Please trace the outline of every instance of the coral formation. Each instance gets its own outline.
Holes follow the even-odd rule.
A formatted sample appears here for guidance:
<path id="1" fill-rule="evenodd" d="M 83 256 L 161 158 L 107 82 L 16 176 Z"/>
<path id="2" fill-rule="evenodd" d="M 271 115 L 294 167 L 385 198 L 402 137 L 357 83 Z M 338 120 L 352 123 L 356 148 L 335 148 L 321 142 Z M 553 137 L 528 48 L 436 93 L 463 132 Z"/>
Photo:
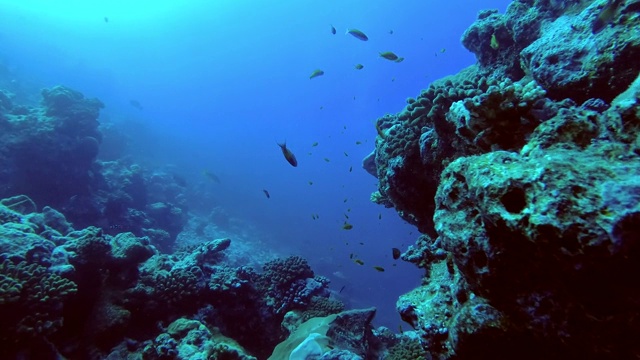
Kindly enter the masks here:
<path id="1" fill-rule="evenodd" d="M 636 283 L 621 280 L 637 272 L 639 239 L 631 229 L 638 226 L 638 195 L 640 119 L 640 67 L 630 59 L 638 56 L 637 8 L 632 1 L 625 1 L 601 31 L 592 31 L 592 23 L 607 2 L 596 2 L 514 1 L 504 14 L 486 10 L 462 37 L 463 44 L 478 56 L 478 64 L 450 77 L 435 82 L 416 99 L 409 99 L 403 112 L 378 119 L 380 131 L 375 148 L 375 167 L 365 158 L 368 170 L 375 169 L 380 187 L 371 200 L 394 208 L 424 234 L 401 257 L 425 269 L 423 285 L 400 297 L 397 306 L 403 320 L 415 329 L 429 358 L 633 358 L 640 350 L 630 339 L 638 336 L 636 297 L 640 290 Z"/>
<path id="2" fill-rule="evenodd" d="M 0 212 L 2 216 L 0 250 L 0 314 L 5 321 L 0 335 L 5 343 L 14 344 L 0 350 L 0 355 L 8 359 L 22 352 L 36 356 L 62 351 L 70 358 L 143 356 L 150 359 L 181 358 L 217 358 L 244 359 L 265 358 L 288 333 L 281 325 L 288 310 L 297 310 L 304 319 L 341 312 L 345 305 L 329 297 L 329 279 L 314 274 L 305 259 L 295 256 L 266 262 L 262 274 L 247 266 L 231 267 L 225 264 L 225 254 L 233 243 L 227 238 L 216 239 L 184 248 L 170 255 L 158 252 L 149 239 L 126 232 L 109 235 L 103 229 L 91 226 L 80 230 L 75 230 L 61 213 L 48 206 L 40 212 L 30 212 L 32 201 L 27 197 L 22 196 L 0 201 Z M 80 336 L 86 345 L 70 346 Z M 24 210 L 27 214 L 14 211 L 6 206 Z M 157 324 L 167 325 L 160 332 Z M 27 344 L 39 344 L 29 349 Z"/>

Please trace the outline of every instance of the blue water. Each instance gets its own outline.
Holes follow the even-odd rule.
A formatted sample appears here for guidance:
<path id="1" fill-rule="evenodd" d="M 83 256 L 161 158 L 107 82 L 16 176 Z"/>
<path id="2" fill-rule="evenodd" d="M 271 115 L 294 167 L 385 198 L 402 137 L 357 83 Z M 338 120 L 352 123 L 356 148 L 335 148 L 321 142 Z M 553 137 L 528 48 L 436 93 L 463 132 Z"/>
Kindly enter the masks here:
<path id="1" fill-rule="evenodd" d="M 262 244 L 282 254 L 298 254 L 307 258 L 316 273 L 331 277 L 333 289 L 343 287 L 350 307 L 376 306 L 379 312 L 375 323 L 396 329 L 400 321 L 395 309 L 396 297 L 419 284 L 422 273 L 411 265 L 391 260 L 391 247 L 407 248 L 419 234 L 393 211 L 371 203 L 368 196 L 376 189 L 376 179 L 361 169 L 361 160 L 373 149 L 376 134 L 373 122 L 380 116 L 402 110 L 408 97 L 414 97 L 434 80 L 473 64 L 476 59 L 460 45 L 459 38 L 481 9 L 496 8 L 503 12 L 510 1 L 334 1 L 283 0 L 279 1 L 137 1 L 135 6 L 122 1 L 86 4 L 80 1 L 0 1 L 0 62 L 10 68 L 25 94 L 32 88 L 34 95 L 21 100 L 38 102 L 37 89 L 61 84 L 82 92 L 86 97 L 96 97 L 106 104 L 99 121 L 117 126 L 134 139 L 124 152 L 147 168 L 169 166 L 192 184 L 209 187 L 216 204 L 255 228 Z M 298 158 L 299 165 L 296 169 L 286 162 L 275 142 L 285 141 Z M 392 51 L 406 59 L 400 64 L 379 58 L 380 51 Z M 361 29 L 370 37 L 366 43 L 344 33 L 349 28 Z M 201 173 L 205 168 L 219 176 L 221 184 L 209 183 Z M 348 232 L 341 228 L 347 213 L 354 228 Z M 364 267 L 353 263 L 348 257 L 352 252 L 365 262 Z M 308 79 L 314 69 L 323 69 L 324 76 Z M 373 270 L 372 265 L 384 266 L 384 274 Z M 141 103 L 142 110 L 130 105 L 132 99 Z M 268 189 L 272 198 L 265 198 L 262 189 Z M 353 69 L 358 62 L 365 66 L 362 70 Z M 331 34 L 331 24 L 338 30 Z"/>

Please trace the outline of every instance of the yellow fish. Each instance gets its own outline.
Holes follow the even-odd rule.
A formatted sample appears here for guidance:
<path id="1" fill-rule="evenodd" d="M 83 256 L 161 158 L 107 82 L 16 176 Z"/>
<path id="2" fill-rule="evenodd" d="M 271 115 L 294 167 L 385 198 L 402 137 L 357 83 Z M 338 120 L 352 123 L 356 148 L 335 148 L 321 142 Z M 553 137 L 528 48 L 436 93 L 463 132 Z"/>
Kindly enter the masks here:
<path id="1" fill-rule="evenodd" d="M 351 230 L 353 227 L 354 226 L 350 224 L 345 221 L 344 226 L 343 224 L 342 229 L 347 230 Z"/>
<path id="2" fill-rule="evenodd" d="M 499 48 L 499 44 L 495 34 L 494 32 L 491 36 L 490 43 L 490 47 L 495 50 L 496 50 Z"/>

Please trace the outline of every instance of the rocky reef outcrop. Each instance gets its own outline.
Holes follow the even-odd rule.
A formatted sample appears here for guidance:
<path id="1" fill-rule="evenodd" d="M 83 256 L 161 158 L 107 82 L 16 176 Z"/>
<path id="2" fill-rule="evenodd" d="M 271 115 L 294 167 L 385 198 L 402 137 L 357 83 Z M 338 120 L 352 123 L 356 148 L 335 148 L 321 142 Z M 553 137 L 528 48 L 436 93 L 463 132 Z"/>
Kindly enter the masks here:
<path id="1" fill-rule="evenodd" d="M 639 17 L 637 1 L 514 1 L 504 14 L 485 10 L 463 36 L 463 45 L 476 54 L 479 63 L 452 76 L 436 81 L 416 98 L 410 98 L 402 112 L 377 119 L 378 134 L 375 151 L 363 164 L 379 178 L 379 188 L 371 200 L 396 209 L 404 219 L 416 225 L 424 235 L 402 257 L 427 271 L 422 286 L 400 297 L 397 306 L 403 320 L 417 330 L 422 348 L 433 358 L 607 358 L 636 358 L 640 350 L 633 340 L 639 336 L 638 282 L 632 280 L 640 262 L 638 178 L 640 171 L 640 63 L 634 60 L 640 50 Z"/>
<path id="2" fill-rule="evenodd" d="M 1 92 L 0 105 L 0 197 L 26 195 L 36 203 L 61 210 L 69 221 L 79 228 L 97 226 L 113 235 L 124 230 L 132 232 L 139 236 L 149 236 L 154 244 L 164 251 L 170 251 L 178 234 L 187 222 L 187 209 L 184 183 L 173 174 L 163 171 L 146 169 L 126 158 L 103 161 L 97 159 L 103 138 L 98 118 L 103 105 L 98 99 L 86 98 L 82 93 L 61 85 L 41 91 L 42 99 L 40 106 L 28 106 L 14 103 L 11 93 Z"/>

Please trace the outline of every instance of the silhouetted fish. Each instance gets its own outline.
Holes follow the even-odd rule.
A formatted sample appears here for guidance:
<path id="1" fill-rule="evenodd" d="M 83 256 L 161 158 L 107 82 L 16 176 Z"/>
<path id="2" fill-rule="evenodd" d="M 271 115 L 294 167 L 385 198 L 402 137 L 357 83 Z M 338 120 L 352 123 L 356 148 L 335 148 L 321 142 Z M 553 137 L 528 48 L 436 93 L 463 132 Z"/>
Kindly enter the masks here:
<path id="1" fill-rule="evenodd" d="M 143 110 L 143 108 L 139 101 L 135 100 L 130 100 L 130 105 L 138 109 L 139 110 Z"/>
<path id="2" fill-rule="evenodd" d="M 324 71 L 319 69 L 317 69 L 313 71 L 309 78 L 311 79 L 324 75 Z"/>
<path id="3" fill-rule="evenodd" d="M 293 167 L 297 167 L 298 163 L 296 158 L 294 154 L 286 147 L 286 140 L 283 144 L 277 143 L 280 147 L 285 158 Z"/>
<path id="4" fill-rule="evenodd" d="M 211 172 L 207 170 L 203 170 L 203 175 L 213 182 L 220 184 L 221 182 L 218 176 Z"/>
<path id="5" fill-rule="evenodd" d="M 268 199 L 270 199 L 270 195 L 268 191 L 265 189 L 263 189 L 263 191 L 265 195 Z"/>

